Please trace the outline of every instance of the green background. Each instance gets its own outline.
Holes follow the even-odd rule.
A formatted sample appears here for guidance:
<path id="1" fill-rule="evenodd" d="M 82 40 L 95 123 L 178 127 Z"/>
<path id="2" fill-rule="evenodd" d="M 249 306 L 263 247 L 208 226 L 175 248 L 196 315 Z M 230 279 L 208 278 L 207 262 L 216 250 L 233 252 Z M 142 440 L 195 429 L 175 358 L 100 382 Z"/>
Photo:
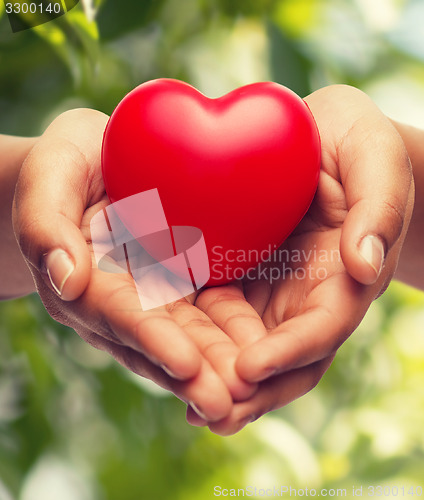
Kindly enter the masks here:
<path id="1" fill-rule="evenodd" d="M 186 424 L 183 403 L 119 367 L 112 359 L 84 344 L 73 331 L 56 323 L 48 315 L 36 295 L 0 304 L 0 500 L 132 500 L 145 499 L 200 500 L 212 498 L 214 485 L 226 488 L 289 486 L 296 488 L 347 488 L 347 498 L 352 498 L 352 487 L 378 485 L 399 487 L 398 497 L 416 498 L 410 487 L 424 486 L 424 294 L 394 282 L 384 296 L 374 303 L 359 329 L 343 346 L 330 370 L 315 390 L 289 406 L 260 419 L 235 436 L 225 439 Z M 303 95 L 331 83 L 348 83 L 363 89 L 392 117 L 424 126 L 424 5 L 423 1 L 379 0 L 107 0 L 103 2 L 82 2 L 65 16 L 37 28 L 13 34 L 0 2 L 0 133 L 36 135 L 60 112 L 83 105 L 110 113 L 122 97 L 135 86 L 154 77 L 172 77 L 188 81 L 212 98 L 252 81 L 275 80 Z"/>

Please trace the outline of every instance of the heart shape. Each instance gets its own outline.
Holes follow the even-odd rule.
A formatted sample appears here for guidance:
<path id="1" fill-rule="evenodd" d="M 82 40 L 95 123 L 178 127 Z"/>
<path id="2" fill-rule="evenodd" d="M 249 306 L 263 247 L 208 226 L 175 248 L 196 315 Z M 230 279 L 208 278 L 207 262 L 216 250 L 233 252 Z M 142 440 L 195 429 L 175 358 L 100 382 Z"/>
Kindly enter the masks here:
<path id="1" fill-rule="evenodd" d="M 265 259 L 282 244 L 300 221 L 309 207 L 317 187 L 320 165 L 320 139 L 314 119 L 305 102 L 289 89 L 273 82 L 256 83 L 239 88 L 218 99 L 209 99 L 186 83 L 169 79 L 159 79 L 142 84 L 129 93 L 118 105 L 110 118 L 104 134 L 102 153 L 102 170 L 106 192 L 112 203 L 141 192 L 157 188 L 169 226 L 194 226 L 203 232 L 209 258 L 210 274 L 208 285 L 223 284 L 238 278 Z M 122 221 L 132 233 L 137 223 L 137 213 Z"/>

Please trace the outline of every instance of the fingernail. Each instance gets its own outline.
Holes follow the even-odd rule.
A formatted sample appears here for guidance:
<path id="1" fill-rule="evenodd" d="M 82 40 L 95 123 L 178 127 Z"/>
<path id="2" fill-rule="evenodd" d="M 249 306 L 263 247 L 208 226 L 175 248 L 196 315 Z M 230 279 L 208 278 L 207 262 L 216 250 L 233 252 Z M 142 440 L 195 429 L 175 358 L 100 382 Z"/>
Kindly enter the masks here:
<path id="1" fill-rule="evenodd" d="M 372 268 L 376 274 L 376 279 L 378 278 L 381 272 L 383 266 L 384 260 L 384 246 L 380 238 L 376 236 L 371 235 L 367 235 L 361 240 L 359 247 L 359 252 L 362 257 Z"/>
<path id="2" fill-rule="evenodd" d="M 242 429 L 247 425 L 255 421 L 259 418 L 257 415 L 251 415 L 241 420 L 239 426 L 240 431 Z"/>
<path id="3" fill-rule="evenodd" d="M 278 372 L 278 369 L 275 367 L 270 367 L 266 369 L 263 374 L 266 378 L 268 378 L 274 375 Z"/>
<path id="4" fill-rule="evenodd" d="M 208 420 L 207 416 L 206 416 L 202 411 L 194 402 L 190 402 L 190 405 L 192 408 L 197 414 L 199 416 L 203 419 L 206 420 Z"/>
<path id="5" fill-rule="evenodd" d="M 45 259 L 46 269 L 51 285 L 58 295 L 64 300 L 68 300 L 66 296 L 63 292 L 64 287 L 68 279 L 76 267 L 67 252 L 61 249 L 54 249 L 53 251 L 49 252 Z"/>
<path id="6" fill-rule="evenodd" d="M 177 379 L 180 377 L 177 377 L 175 373 L 166 365 L 164 364 L 160 364 L 161 368 L 170 376 L 173 378 Z"/>

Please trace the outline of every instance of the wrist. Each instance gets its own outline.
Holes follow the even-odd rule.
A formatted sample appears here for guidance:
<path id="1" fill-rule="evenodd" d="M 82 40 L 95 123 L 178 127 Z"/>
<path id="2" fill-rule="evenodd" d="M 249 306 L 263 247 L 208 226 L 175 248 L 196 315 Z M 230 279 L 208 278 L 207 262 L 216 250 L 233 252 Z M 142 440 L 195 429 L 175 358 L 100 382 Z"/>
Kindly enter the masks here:
<path id="1" fill-rule="evenodd" d="M 0 135 L 0 232 L 1 236 L 0 251 L 0 298 L 7 299 L 25 295 L 35 290 L 32 278 L 28 268 L 21 254 L 13 232 L 12 217 L 12 205 L 15 188 L 22 164 L 35 143 L 37 139 Z"/>
<path id="2" fill-rule="evenodd" d="M 400 256 L 398 267 L 395 277 L 404 282 L 418 288 L 424 289 L 424 267 L 422 264 L 422 250 L 424 243 L 424 130 L 408 125 L 391 120 L 393 124 L 402 138 L 408 153 L 411 163 L 415 188 L 415 199 L 414 208 L 410 224 Z"/>

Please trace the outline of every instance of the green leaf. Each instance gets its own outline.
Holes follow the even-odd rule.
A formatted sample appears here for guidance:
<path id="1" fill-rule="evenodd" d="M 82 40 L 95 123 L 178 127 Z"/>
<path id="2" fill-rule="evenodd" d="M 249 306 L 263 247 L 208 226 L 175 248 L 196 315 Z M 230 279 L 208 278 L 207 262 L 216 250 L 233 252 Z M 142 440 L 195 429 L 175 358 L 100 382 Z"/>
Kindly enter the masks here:
<path id="1" fill-rule="evenodd" d="M 144 0 L 140 1 L 126 0 L 104 0 L 96 17 L 99 27 L 102 40 L 107 40 L 119 37 L 156 20 L 162 6 L 166 3 L 165 0 Z"/>
<path id="2" fill-rule="evenodd" d="M 310 89 L 309 76 L 311 68 L 311 63 L 300 51 L 294 41 L 288 38 L 284 32 L 272 22 L 268 22 L 268 32 L 270 47 L 270 60 L 271 72 L 273 80 L 288 87 L 302 97 L 304 97 L 310 93 Z"/>

